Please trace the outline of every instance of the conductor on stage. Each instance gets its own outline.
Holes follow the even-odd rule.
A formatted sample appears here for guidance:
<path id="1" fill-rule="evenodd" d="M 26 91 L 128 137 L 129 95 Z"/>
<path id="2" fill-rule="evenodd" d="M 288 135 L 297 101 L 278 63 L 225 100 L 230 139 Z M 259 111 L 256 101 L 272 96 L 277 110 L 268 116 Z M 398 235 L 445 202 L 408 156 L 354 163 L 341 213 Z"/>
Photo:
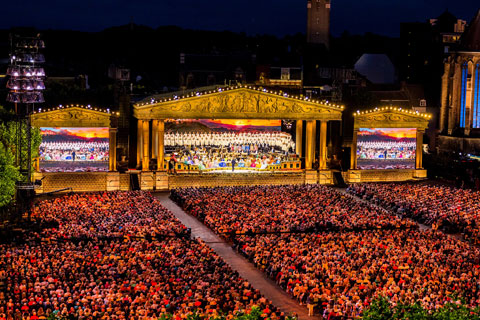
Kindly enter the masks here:
<path id="1" fill-rule="evenodd" d="M 235 164 L 236 164 L 236 160 L 234 157 L 231 162 L 232 168 L 232 172 L 234 172 Z"/>

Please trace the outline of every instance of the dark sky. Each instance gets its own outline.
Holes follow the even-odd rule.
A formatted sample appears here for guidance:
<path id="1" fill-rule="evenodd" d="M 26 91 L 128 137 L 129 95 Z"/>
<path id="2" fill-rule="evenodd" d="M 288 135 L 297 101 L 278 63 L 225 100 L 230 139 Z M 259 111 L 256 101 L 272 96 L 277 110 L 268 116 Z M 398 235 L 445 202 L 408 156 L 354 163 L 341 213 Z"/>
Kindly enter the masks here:
<path id="1" fill-rule="evenodd" d="M 7 0 L 1 6 L 2 18 L 0 22 L 0 28 L 7 29 L 13 26 L 34 26 L 38 28 L 70 29 L 86 31 L 98 31 L 111 26 L 127 24 L 132 16 L 135 23 L 155 27 L 163 25 L 176 25 L 186 28 L 213 30 L 229 30 L 239 32 L 282 35 L 304 32 L 306 16 L 306 0 L 82 0 Z M 424 21 L 428 18 L 436 17 L 447 8 L 458 17 L 469 21 L 480 7 L 480 0 L 332 0 L 332 34 L 338 37 L 345 29 L 354 34 L 361 34 L 368 31 L 391 36 L 399 35 L 399 22 Z"/>

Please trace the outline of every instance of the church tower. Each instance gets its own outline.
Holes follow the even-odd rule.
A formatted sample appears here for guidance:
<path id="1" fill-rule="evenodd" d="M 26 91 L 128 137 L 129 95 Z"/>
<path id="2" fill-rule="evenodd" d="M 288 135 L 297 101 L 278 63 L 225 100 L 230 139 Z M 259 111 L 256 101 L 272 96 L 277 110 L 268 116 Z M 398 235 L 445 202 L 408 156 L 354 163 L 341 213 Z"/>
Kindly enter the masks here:
<path id="1" fill-rule="evenodd" d="M 329 47 L 330 21 L 330 14 L 331 0 L 308 0 L 307 5 L 307 43 L 314 44 L 324 44 L 328 50 Z"/>

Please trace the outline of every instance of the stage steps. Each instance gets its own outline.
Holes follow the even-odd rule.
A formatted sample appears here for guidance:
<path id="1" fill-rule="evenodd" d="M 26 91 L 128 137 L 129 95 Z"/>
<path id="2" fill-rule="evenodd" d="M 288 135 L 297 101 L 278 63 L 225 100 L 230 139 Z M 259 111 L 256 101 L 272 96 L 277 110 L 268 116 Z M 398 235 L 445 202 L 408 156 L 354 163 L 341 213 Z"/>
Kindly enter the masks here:
<path id="1" fill-rule="evenodd" d="M 140 190 L 140 187 L 138 174 L 134 173 L 133 173 L 131 174 L 130 175 L 130 190 L 137 191 L 135 190 Z"/>
<path id="2" fill-rule="evenodd" d="M 348 186 L 345 182 L 345 181 L 343 177 L 342 172 L 338 171 L 333 171 L 333 175 L 334 185 L 337 187 L 344 188 Z"/>

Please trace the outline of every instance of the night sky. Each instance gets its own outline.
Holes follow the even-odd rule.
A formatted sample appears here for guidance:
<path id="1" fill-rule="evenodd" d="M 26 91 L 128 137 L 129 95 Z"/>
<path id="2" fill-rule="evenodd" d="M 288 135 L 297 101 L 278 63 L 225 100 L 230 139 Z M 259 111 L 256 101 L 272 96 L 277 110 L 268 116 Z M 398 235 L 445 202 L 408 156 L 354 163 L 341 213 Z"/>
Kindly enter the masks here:
<path id="1" fill-rule="evenodd" d="M 251 35 L 260 34 L 274 34 L 280 36 L 305 31 L 306 17 L 306 0 L 127 0 L 70 0 L 66 1 L 40 0 L 14 0 L 2 2 L 0 28 L 7 29 L 14 26 L 32 26 L 42 29 L 69 29 L 85 31 L 99 31 L 112 26 L 127 24 L 133 16 L 134 23 L 157 27 L 163 25 L 176 25 L 186 28 L 209 30 L 228 30 L 238 32 L 245 32 Z M 480 7 L 480 0 L 461 0 L 457 1 L 441 0 L 332 0 L 332 35 L 337 36 L 346 30 L 353 34 L 361 34 L 369 32 L 391 36 L 399 36 L 399 22 L 424 21 L 429 18 L 436 17 L 448 8 L 457 17 L 469 21 Z"/>

